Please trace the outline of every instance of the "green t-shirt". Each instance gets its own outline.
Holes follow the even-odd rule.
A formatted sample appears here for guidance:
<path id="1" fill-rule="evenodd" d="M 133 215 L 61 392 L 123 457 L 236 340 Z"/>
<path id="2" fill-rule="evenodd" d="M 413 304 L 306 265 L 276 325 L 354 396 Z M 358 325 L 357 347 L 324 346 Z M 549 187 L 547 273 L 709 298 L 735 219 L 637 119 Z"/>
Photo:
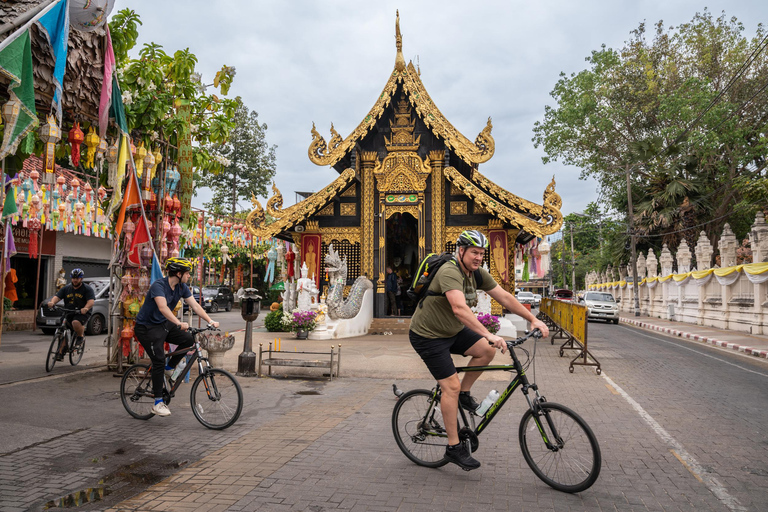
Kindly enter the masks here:
<path id="1" fill-rule="evenodd" d="M 423 307 L 417 306 L 410 324 L 410 330 L 425 338 L 448 338 L 454 336 L 463 329 L 464 325 L 455 317 L 448 299 L 443 295 L 431 295 L 423 298 Z M 429 290 L 438 294 L 443 294 L 451 290 L 459 290 L 463 292 L 470 307 L 474 307 L 477 303 L 477 289 L 474 272 L 468 276 L 461 271 L 457 262 L 449 260 L 439 268 L 430 285 Z M 487 292 L 496 287 L 497 283 L 485 269 L 481 268 L 479 270 L 482 276 L 482 285 L 480 289 Z"/>

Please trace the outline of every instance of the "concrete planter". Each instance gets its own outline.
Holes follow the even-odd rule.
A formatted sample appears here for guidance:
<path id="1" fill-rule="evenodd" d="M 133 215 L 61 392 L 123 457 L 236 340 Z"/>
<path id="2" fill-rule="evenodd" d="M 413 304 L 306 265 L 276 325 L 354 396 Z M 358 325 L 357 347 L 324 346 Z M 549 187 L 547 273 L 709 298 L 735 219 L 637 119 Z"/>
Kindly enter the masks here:
<path id="1" fill-rule="evenodd" d="M 216 368 L 223 368 L 224 353 L 233 347 L 235 340 L 233 335 L 228 335 L 223 332 L 212 332 L 200 333 L 200 341 L 201 347 L 207 351 L 210 364 Z"/>
<path id="2" fill-rule="evenodd" d="M 3 330 L 6 331 L 12 331 L 31 330 L 34 326 L 36 310 L 13 310 L 9 311 L 4 311 Z"/>

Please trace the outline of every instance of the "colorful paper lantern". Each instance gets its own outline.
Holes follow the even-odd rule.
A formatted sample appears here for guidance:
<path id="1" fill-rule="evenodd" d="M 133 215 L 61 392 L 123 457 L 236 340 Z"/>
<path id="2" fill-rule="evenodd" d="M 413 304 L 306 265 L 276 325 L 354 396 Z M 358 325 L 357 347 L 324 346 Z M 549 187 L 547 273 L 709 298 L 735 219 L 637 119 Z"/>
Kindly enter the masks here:
<path id="1" fill-rule="evenodd" d="M 76 167 L 80 164 L 80 145 L 84 142 L 85 138 L 83 133 L 79 126 L 79 122 L 75 122 L 74 126 L 69 132 L 68 137 L 68 141 L 71 146 L 71 156 L 73 165 Z"/>
<path id="2" fill-rule="evenodd" d="M 55 144 L 61 139 L 61 133 L 54 117 L 48 114 L 46 123 L 40 128 L 39 137 L 44 144 L 43 159 L 43 168 L 46 173 L 53 174 L 55 169 Z"/>
<path id="3" fill-rule="evenodd" d="M 87 148 L 86 153 L 86 158 L 84 163 L 84 167 L 91 170 L 94 166 L 94 162 L 97 150 L 99 146 L 100 140 L 99 136 L 94 129 L 92 125 L 88 131 L 88 133 L 85 137 L 85 143 Z"/>

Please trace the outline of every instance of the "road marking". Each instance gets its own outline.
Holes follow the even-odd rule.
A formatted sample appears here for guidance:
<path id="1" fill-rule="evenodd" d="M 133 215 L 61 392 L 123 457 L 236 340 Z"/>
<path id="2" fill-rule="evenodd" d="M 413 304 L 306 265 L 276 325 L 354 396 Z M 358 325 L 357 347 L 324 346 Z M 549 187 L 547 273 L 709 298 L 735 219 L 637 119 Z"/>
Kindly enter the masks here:
<path id="1" fill-rule="evenodd" d="M 756 371 L 739 365 L 703 352 L 694 348 L 688 347 L 683 344 L 657 337 L 651 336 L 633 329 L 622 328 L 629 330 L 635 334 L 668 344 L 674 345 L 679 348 L 691 351 L 702 356 L 712 358 L 721 363 L 730 365 L 745 371 L 759 375 L 764 377 L 768 377 L 768 374 Z M 742 357 L 753 357 L 751 356 L 746 356 L 741 354 Z M 708 347 L 712 345 L 704 345 Z"/>
<path id="2" fill-rule="evenodd" d="M 605 383 L 606 386 L 612 394 L 616 395 L 620 395 L 620 393 L 613 387 L 609 384 Z"/>
<path id="3" fill-rule="evenodd" d="M 742 512 L 746 510 L 735 497 L 731 496 L 719 480 L 707 472 L 685 449 L 682 444 L 674 438 L 636 401 L 603 372 L 602 377 L 623 397 L 660 438 L 664 442 L 670 446 L 673 454 L 696 479 L 703 483 L 729 510 Z"/>

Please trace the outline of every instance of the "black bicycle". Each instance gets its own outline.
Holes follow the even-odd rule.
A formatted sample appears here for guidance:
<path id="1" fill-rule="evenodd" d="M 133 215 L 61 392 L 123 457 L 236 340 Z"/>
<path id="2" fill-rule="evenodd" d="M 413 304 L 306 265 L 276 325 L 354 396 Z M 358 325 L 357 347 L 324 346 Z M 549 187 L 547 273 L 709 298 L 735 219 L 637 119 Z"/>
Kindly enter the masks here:
<path id="1" fill-rule="evenodd" d="M 208 428 L 218 430 L 224 429 L 234 424 L 240 416 L 243 406 L 243 396 L 241 388 L 235 377 L 225 370 L 211 367 L 207 358 L 202 355 L 201 347 L 196 335 L 204 331 L 216 329 L 210 326 L 201 329 L 189 328 L 188 331 L 194 336 L 194 346 L 167 353 L 166 357 L 193 352 L 189 362 L 172 384 L 165 377 L 164 381 L 163 400 L 168 405 L 186 376 L 196 364 L 199 374 L 192 385 L 190 395 L 192 411 L 199 422 Z M 155 415 L 151 411 L 154 404 L 154 397 L 150 364 L 134 364 L 124 374 L 120 383 L 121 400 L 128 413 L 138 419 L 147 420 Z"/>
<path id="2" fill-rule="evenodd" d="M 513 341 L 506 341 L 512 361 L 512 365 L 499 365 L 456 368 L 459 373 L 473 371 L 506 371 L 515 372 L 511 382 L 496 401 L 476 423 L 476 415 L 459 407 L 459 438 L 472 453 L 480 446 L 478 436 L 489 424 L 517 388 L 521 388 L 530 408 L 522 416 L 519 428 L 519 442 L 525 460 L 536 475 L 551 487 L 563 492 L 574 493 L 586 490 L 598 479 L 601 465 L 601 452 L 596 438 L 589 426 L 580 416 L 565 406 L 547 401 L 539 392 L 536 384 L 528 381 L 525 371 L 535 358 L 535 347 L 533 357 L 521 348 L 529 357 L 523 366 L 513 349 L 531 337 L 540 338 L 542 333 L 537 329 Z M 409 459 L 422 466 L 437 468 L 449 463 L 444 456 L 447 436 L 439 405 L 441 390 L 439 384 L 431 390 L 418 389 L 405 392 L 399 398 L 392 413 L 392 428 L 398 446 Z"/>
<path id="3" fill-rule="evenodd" d="M 71 306 L 54 306 L 54 308 L 49 308 L 49 311 L 61 310 L 61 325 L 57 328 L 55 332 L 47 354 L 46 363 L 46 372 L 51 372 L 57 361 L 57 355 L 61 349 L 62 344 L 64 345 L 63 350 L 63 354 L 69 353 L 69 360 L 71 365 L 77 365 L 82 358 L 84 352 L 85 342 L 84 337 L 81 343 L 76 343 L 76 335 L 71 324 L 67 319 L 67 316 L 78 311 L 78 308 Z"/>

